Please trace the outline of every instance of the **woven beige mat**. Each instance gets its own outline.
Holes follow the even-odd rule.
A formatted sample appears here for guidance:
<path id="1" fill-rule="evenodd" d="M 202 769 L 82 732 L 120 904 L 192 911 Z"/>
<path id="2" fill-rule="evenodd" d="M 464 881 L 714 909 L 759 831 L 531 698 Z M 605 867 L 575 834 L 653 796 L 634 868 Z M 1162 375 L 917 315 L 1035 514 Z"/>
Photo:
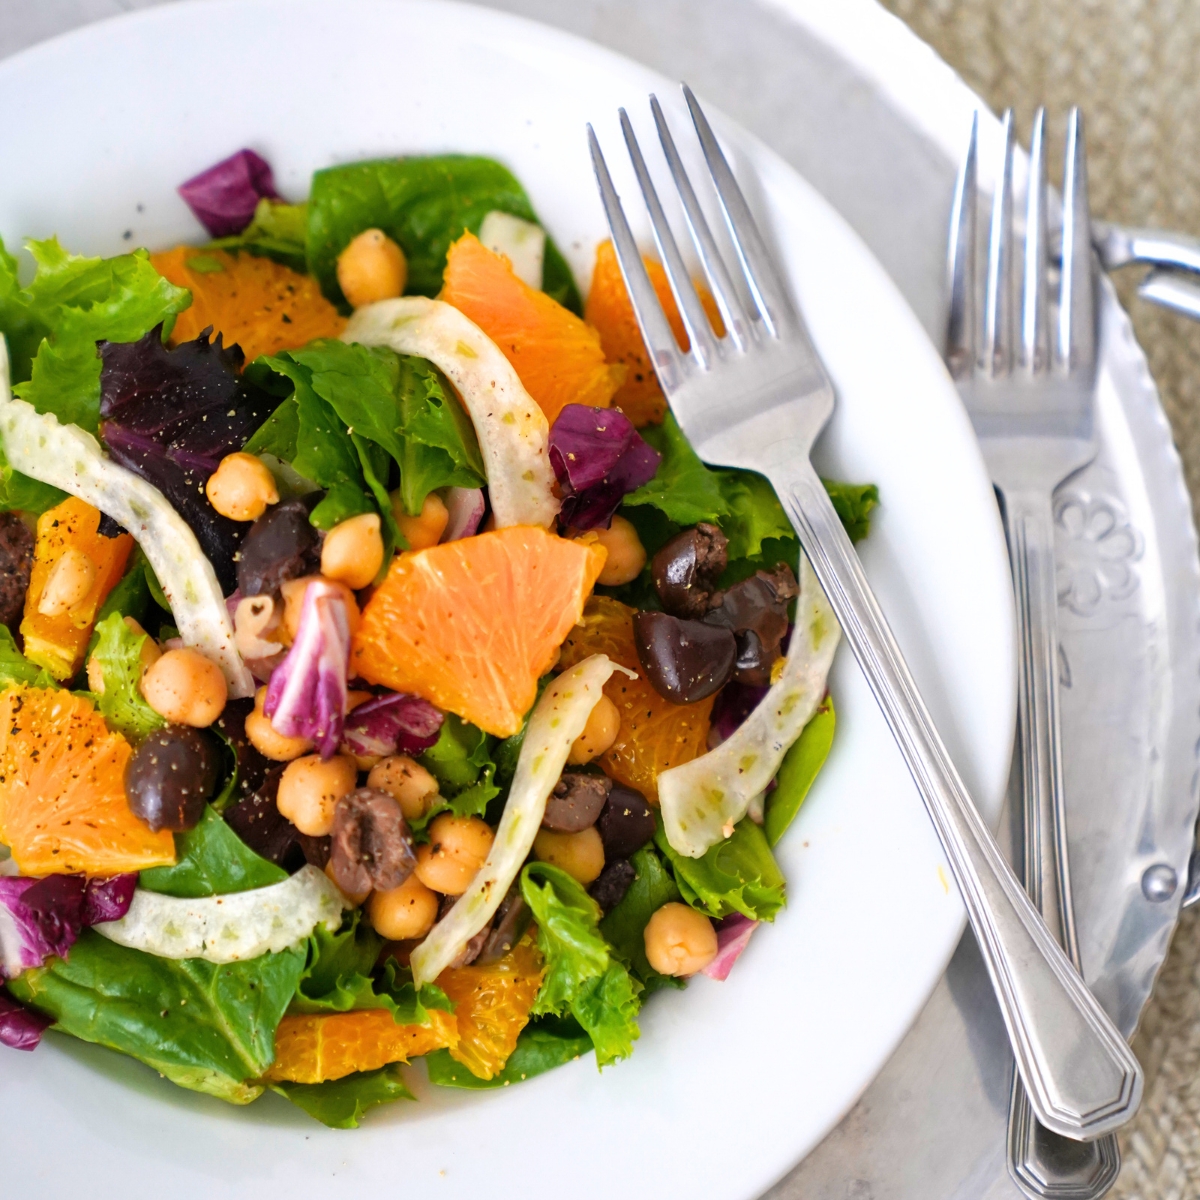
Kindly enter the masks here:
<path id="1" fill-rule="evenodd" d="M 996 112 L 1011 105 L 1025 140 L 1036 104 L 1043 103 L 1060 139 L 1066 108 L 1075 103 L 1085 110 L 1092 206 L 1096 215 L 1131 224 L 1165 226 L 1200 234 L 1200 0 L 882 0 L 965 78 Z M 1196 1200 L 1200 1195 L 1200 909 L 1185 913 L 1134 1045 L 1148 1074 L 1141 1113 L 1121 1140 L 1125 1166 L 1111 1196 L 1141 1200 Z M 1200 324 L 1143 303 L 1134 294 L 1137 271 L 1115 277 L 1161 392 L 1183 460 L 1194 503 L 1200 501 Z"/>

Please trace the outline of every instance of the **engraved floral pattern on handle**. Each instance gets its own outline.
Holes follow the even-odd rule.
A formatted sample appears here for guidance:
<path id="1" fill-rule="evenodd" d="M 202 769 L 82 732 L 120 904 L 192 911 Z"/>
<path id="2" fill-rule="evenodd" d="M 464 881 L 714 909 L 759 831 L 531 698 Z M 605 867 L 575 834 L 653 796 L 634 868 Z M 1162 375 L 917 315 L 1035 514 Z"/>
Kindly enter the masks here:
<path id="1" fill-rule="evenodd" d="M 1058 547 L 1057 584 L 1059 602 L 1081 617 L 1091 616 L 1104 600 L 1121 601 L 1132 595 L 1140 584 L 1135 565 L 1143 554 L 1142 536 L 1129 524 L 1124 510 L 1117 500 L 1106 497 L 1095 497 L 1083 492 L 1067 492 L 1055 498 L 1054 511 Z"/>

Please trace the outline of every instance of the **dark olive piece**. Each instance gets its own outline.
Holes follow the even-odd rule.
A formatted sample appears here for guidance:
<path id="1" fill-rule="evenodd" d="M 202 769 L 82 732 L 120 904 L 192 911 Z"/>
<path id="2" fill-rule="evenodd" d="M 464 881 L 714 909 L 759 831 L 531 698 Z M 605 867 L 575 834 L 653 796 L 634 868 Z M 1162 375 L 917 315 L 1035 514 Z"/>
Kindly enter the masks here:
<path id="1" fill-rule="evenodd" d="M 779 564 L 771 572 L 759 571 L 753 576 L 714 596 L 713 606 L 704 618 L 705 623 L 730 629 L 737 635 L 737 659 L 734 677 L 738 682 L 759 686 L 769 684 L 771 666 L 780 656 L 782 640 L 788 629 L 788 604 L 799 592 L 794 574 L 786 564 Z"/>
<path id="2" fill-rule="evenodd" d="M 293 874 L 307 863 L 324 869 L 331 855 L 331 840 L 328 836 L 318 837 L 303 834 L 279 811 L 276 803 L 279 781 L 287 764 L 271 764 L 259 787 L 224 813 L 225 821 L 251 850 Z"/>
<path id="3" fill-rule="evenodd" d="M 34 544 L 33 534 L 16 512 L 0 512 L 0 623 L 15 629 L 22 619 L 26 594 L 30 581 Z"/>
<path id="4" fill-rule="evenodd" d="M 273 506 L 252 524 L 241 545 L 237 566 L 238 587 L 243 597 L 267 594 L 276 595 L 282 583 L 318 571 L 320 562 L 319 533 L 310 522 L 311 501 L 306 497 L 287 500 Z"/>
<path id="5" fill-rule="evenodd" d="M 613 783 L 604 775 L 566 771 L 560 778 L 547 802 L 542 824 L 544 828 L 557 832 L 576 833 L 588 828 L 594 824 L 604 806 Z"/>
<path id="6" fill-rule="evenodd" d="M 416 864 L 410 833 L 398 802 L 387 793 L 371 788 L 361 788 L 339 800 L 334 812 L 330 872 L 340 888 L 349 895 L 358 895 L 374 889 L 385 891 L 398 887 L 410 876 Z"/>
<path id="7" fill-rule="evenodd" d="M 606 861 L 629 858 L 652 839 L 656 830 L 656 821 L 653 809 L 639 792 L 616 783 L 612 788 L 604 808 L 597 822 L 597 828 L 603 844 Z"/>
<path id="8" fill-rule="evenodd" d="M 231 746 L 236 757 L 237 767 L 237 778 L 234 794 L 236 798 L 246 798 L 261 788 L 268 772 L 275 765 L 258 751 L 249 740 L 245 731 L 245 720 L 253 709 L 254 702 L 251 697 L 229 699 L 224 709 L 213 725 L 213 730 L 221 735 Z"/>
<path id="9" fill-rule="evenodd" d="M 619 904 L 636 878 L 636 870 L 628 860 L 618 859 L 606 864 L 601 873 L 589 889 L 589 893 L 606 915 Z"/>
<path id="10" fill-rule="evenodd" d="M 654 586 L 664 610 L 678 617 L 693 618 L 702 616 L 707 610 L 718 579 L 726 567 L 728 539 L 715 525 L 702 523 L 675 536 L 656 553 L 651 563 L 651 573 Z"/>
<path id="11" fill-rule="evenodd" d="M 154 832 L 165 830 L 180 832 L 194 828 L 203 816 L 205 805 L 216 789 L 220 768 L 220 750 L 213 738 L 201 730 L 181 725 L 170 725 L 148 735 L 129 760 L 125 773 L 124 786 L 131 811 Z"/>
<path id="12" fill-rule="evenodd" d="M 477 960 L 486 945 L 489 935 L 489 930 L 484 929 L 472 937 L 466 944 L 461 952 L 450 962 L 450 967 L 455 969 L 471 965 Z"/>
<path id="13" fill-rule="evenodd" d="M 518 887 L 514 885 L 497 912 L 491 928 L 476 961 L 482 964 L 494 962 L 508 953 L 519 940 L 530 922 L 531 914 L 520 893 Z"/>
<path id="14" fill-rule="evenodd" d="M 676 704 L 693 703 L 712 695 L 728 680 L 734 667 L 736 648 L 733 633 L 728 629 L 698 621 L 683 620 L 660 612 L 637 612 L 633 619 L 635 642 L 639 660 L 649 682 L 660 695 Z"/>

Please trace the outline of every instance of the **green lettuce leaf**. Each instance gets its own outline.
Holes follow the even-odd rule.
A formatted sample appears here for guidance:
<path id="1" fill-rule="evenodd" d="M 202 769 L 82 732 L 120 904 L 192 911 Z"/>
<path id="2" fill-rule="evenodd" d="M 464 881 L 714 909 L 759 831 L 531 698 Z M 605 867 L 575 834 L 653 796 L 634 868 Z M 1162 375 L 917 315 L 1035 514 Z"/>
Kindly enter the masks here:
<path id="1" fill-rule="evenodd" d="M 444 803 L 436 805 L 422 818 L 410 823 L 415 832 L 422 832 L 436 815 L 448 810 L 459 816 L 475 816 L 484 814 L 489 802 L 500 794 L 501 788 L 495 784 L 496 765 L 492 758 L 495 739 L 482 730 L 448 712 L 439 732 L 438 741 L 420 756 L 420 761 L 437 780 Z"/>
<path id="2" fill-rule="evenodd" d="M 26 659 L 18 649 L 14 638 L 7 626 L 0 625 L 0 687 L 13 683 L 25 684 L 42 688 L 52 688 L 60 686 L 47 671 Z"/>
<path id="3" fill-rule="evenodd" d="M 786 753 L 777 776 L 777 787 L 766 796 L 763 828 L 769 845 L 775 847 L 795 817 L 830 751 L 836 726 L 836 717 L 831 696 L 827 695 L 802 732 L 800 737 Z"/>
<path id="4" fill-rule="evenodd" d="M 272 1083 L 271 1089 L 284 1097 L 315 1119 L 330 1128 L 343 1129 L 356 1129 L 362 1117 L 372 1107 L 402 1099 L 416 1099 L 405 1084 L 399 1066 L 394 1064 L 372 1072 L 356 1073 L 337 1080 L 316 1084 Z"/>
<path id="5" fill-rule="evenodd" d="M 599 1067 L 628 1056 L 639 1033 L 637 1019 L 640 987 L 622 963 L 614 958 L 598 928 L 600 909 L 578 882 L 560 869 L 545 863 L 528 863 L 520 877 L 521 894 L 530 908 L 538 927 L 538 945 L 546 963 L 546 975 L 532 1010 L 533 1015 L 573 1016 L 591 1038 Z"/>
<path id="6" fill-rule="evenodd" d="M 600 921 L 599 929 L 613 950 L 628 966 L 649 993 L 664 987 L 682 988 L 686 985 L 682 979 L 660 974 L 651 967 L 645 953 L 644 931 L 653 913 L 665 903 L 681 900 L 680 890 L 653 846 L 645 846 L 629 859 L 637 874 L 622 900 Z"/>
<path id="7" fill-rule="evenodd" d="M 879 502 L 879 491 L 875 484 L 851 484 L 822 480 L 838 515 L 853 543 L 861 540 L 868 535 L 870 527 L 870 514 Z"/>
<path id="8" fill-rule="evenodd" d="M 112 612 L 96 625 L 97 640 L 91 655 L 100 663 L 105 689 L 95 697 L 95 702 L 109 727 L 136 743 L 155 730 L 165 726 L 166 722 L 142 697 L 139 686 L 142 670 L 141 651 L 148 638 L 147 633 L 135 634 L 126 624 L 121 613 Z"/>
<path id="9" fill-rule="evenodd" d="M 364 229 L 379 228 L 401 246 L 408 262 L 407 293 L 434 296 L 440 290 L 448 247 L 467 230 L 477 235 L 486 214 L 495 209 L 534 223 L 537 219 L 525 191 L 509 170 L 493 159 L 452 154 L 435 156 L 372 160 L 328 168 L 314 173 L 308 207 L 307 251 L 309 268 L 329 298 L 345 304 L 336 276 L 336 259 L 348 243 Z M 583 305 L 569 268 L 552 239 L 547 238 L 542 290 L 575 313 L 580 313 Z"/>
<path id="10" fill-rule="evenodd" d="M 289 877 L 284 870 L 253 852 L 224 821 L 210 804 L 198 825 L 188 832 L 176 835 L 177 863 L 169 867 L 158 867 L 142 871 L 139 877 L 140 886 L 154 892 L 189 899 L 250 890 L 282 882 Z"/>
<path id="11" fill-rule="evenodd" d="M 30 970 L 8 984 L 9 991 L 24 1004 L 55 1019 L 58 1030 L 134 1057 L 180 1086 L 238 1104 L 249 1103 L 264 1090 L 257 1082 L 273 1061 L 275 1030 L 293 995 L 306 961 L 303 947 L 222 966 L 197 959 L 169 960 L 117 945 L 91 930 L 84 930 L 66 960 L 52 959 L 46 967 Z"/>
<path id="12" fill-rule="evenodd" d="M 145 627 L 152 599 L 146 572 L 148 565 L 140 546 L 135 544 L 122 577 L 110 592 L 97 613 L 96 629 L 111 615 L 129 616 Z M 89 658 L 97 639 L 95 631 L 88 652 Z"/>
<path id="13" fill-rule="evenodd" d="M 719 919 L 738 912 L 752 919 L 770 921 L 785 903 L 785 881 L 762 829 L 748 817 L 738 823 L 730 837 L 710 848 L 702 857 L 695 859 L 681 856 L 670 847 L 660 820 L 655 842 L 671 867 L 684 901 L 708 916 Z"/>
<path id="14" fill-rule="evenodd" d="M 303 203 L 295 205 L 263 197 L 258 203 L 250 223 L 240 234 L 214 240 L 208 244 L 208 248 L 223 249 L 233 252 L 242 251 L 271 259 L 302 273 L 306 271 L 307 206 Z"/>
<path id="15" fill-rule="evenodd" d="M 430 1081 L 436 1085 L 474 1090 L 498 1088 L 527 1080 L 582 1056 L 592 1049 L 591 1039 L 575 1019 L 545 1016 L 532 1020 L 519 1035 L 517 1043 L 502 1071 L 489 1080 L 480 1079 L 460 1064 L 444 1048 L 424 1055 Z"/>
<path id="16" fill-rule="evenodd" d="M 644 427 L 639 432 L 662 456 L 662 461 L 653 479 L 625 497 L 623 508 L 651 506 L 676 526 L 683 527 L 705 522 L 721 525 L 731 509 L 722 486 L 721 475 L 704 464 L 695 453 L 673 415 L 668 411 L 662 425 Z"/>

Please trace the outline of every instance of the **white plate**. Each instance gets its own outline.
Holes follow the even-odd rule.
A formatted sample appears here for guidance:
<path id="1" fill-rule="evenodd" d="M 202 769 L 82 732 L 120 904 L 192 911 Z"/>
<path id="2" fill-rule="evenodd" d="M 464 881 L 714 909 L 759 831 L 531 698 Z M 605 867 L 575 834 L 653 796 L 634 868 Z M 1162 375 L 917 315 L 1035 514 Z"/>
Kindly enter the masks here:
<path id="1" fill-rule="evenodd" d="M 377 1111 L 357 1133 L 327 1131 L 272 1096 L 242 1111 L 175 1089 L 132 1061 L 53 1035 L 35 1055 L 5 1054 L 0 1086 L 6 1188 L 34 1195 L 78 1195 L 103 1180 L 136 1195 L 355 1196 L 384 1192 L 459 1198 L 683 1194 L 737 1200 L 758 1194 L 830 1129 L 886 1059 L 938 978 L 962 928 L 963 911 L 920 803 L 862 677 L 844 649 L 831 680 L 840 720 L 833 756 L 780 853 L 792 900 L 773 928 L 761 930 L 726 984 L 705 980 L 649 1003 L 634 1058 L 599 1075 L 590 1058 L 499 1094 L 432 1090 L 412 1071 L 421 1102 Z M 98 253 L 201 236 L 173 186 L 243 144 L 266 154 L 285 193 L 302 196 L 314 167 L 369 155 L 461 149 L 496 154 L 515 170 L 585 284 L 603 224 L 586 153 L 584 123 L 593 120 L 627 197 L 634 192 L 622 160 L 614 112 L 625 103 L 643 130 L 646 92 L 657 90 L 681 139 L 687 132 L 674 84 L 591 44 L 494 12 L 435 2 L 267 0 L 171 6 L 78 31 L 0 65 L 0 228 L 9 238 L 57 232 L 71 248 Z M 989 817 L 995 819 L 1008 769 L 1015 693 L 1011 597 L 1002 534 L 977 448 L 940 359 L 886 275 L 847 226 L 793 171 L 747 136 L 718 121 L 777 244 L 840 396 L 837 414 L 819 450 L 824 473 L 879 483 L 884 501 L 862 557 L 957 762 Z"/>

